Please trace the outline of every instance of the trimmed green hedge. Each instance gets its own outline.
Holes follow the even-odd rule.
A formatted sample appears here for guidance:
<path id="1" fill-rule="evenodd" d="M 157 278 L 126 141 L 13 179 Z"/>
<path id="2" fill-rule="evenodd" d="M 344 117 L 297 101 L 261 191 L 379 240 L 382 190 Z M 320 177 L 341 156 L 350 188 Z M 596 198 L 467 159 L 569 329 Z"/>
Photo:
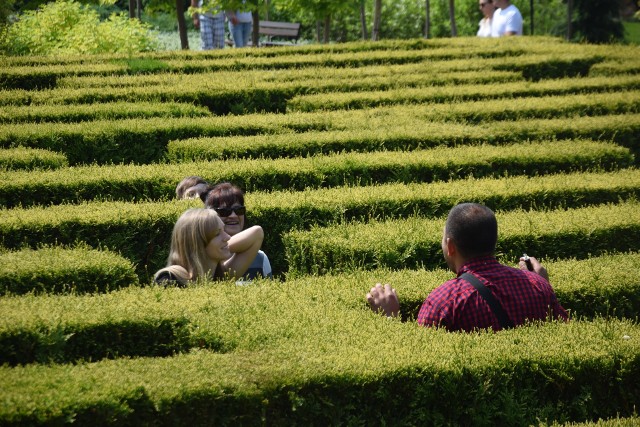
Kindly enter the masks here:
<path id="1" fill-rule="evenodd" d="M 573 47 L 543 38 L 524 46 L 517 42 L 506 47 L 506 43 L 489 44 L 482 40 L 469 40 L 460 45 L 441 45 L 415 43 L 378 46 L 352 44 L 344 48 L 323 47 L 319 49 L 287 49 L 272 53 L 252 49 L 251 55 L 246 52 L 196 53 L 178 55 L 141 55 L 134 59 L 115 55 L 109 56 L 98 56 L 91 60 L 79 61 L 75 59 L 68 61 L 39 61 L 33 59 L 28 63 L 4 60 L 3 70 L 0 74 L 0 88 L 10 88 L 31 90 L 55 87 L 58 79 L 70 75 L 94 75 L 152 73 L 185 73 L 190 74 L 217 71 L 260 69 L 264 70 L 315 67 L 358 67 L 374 65 L 388 65 L 414 63 L 462 58 L 493 58 L 508 57 L 512 68 L 537 78 L 554 78 L 565 75 L 576 75 L 587 72 L 591 65 L 601 61 L 602 57 L 589 47 Z M 531 61 L 522 60 L 524 52 L 555 56 L 555 59 Z M 37 73 L 33 71 L 37 62 L 41 62 Z M 138 65 L 141 61 L 152 64 L 142 67 Z M 549 62 L 545 68 L 538 65 Z"/>
<path id="2" fill-rule="evenodd" d="M 30 173 L 0 173 L 0 204 L 8 208 L 44 204 L 76 203 L 83 200 L 146 200 L 174 198 L 176 184 L 186 176 L 195 175 L 201 176 L 209 182 L 231 181 L 248 191 L 303 190 L 313 188 L 353 185 L 370 185 L 391 182 L 428 182 L 473 176 L 477 178 L 524 175 L 532 176 L 566 172 L 597 170 L 612 170 L 632 166 L 635 160 L 628 150 L 613 144 L 582 140 L 566 140 L 515 144 L 497 147 L 488 145 L 464 146 L 453 148 L 445 147 L 407 152 L 389 151 L 366 153 L 345 153 L 290 159 L 248 159 L 176 164 L 92 166 L 78 167 L 34 175 Z"/>
<path id="3" fill-rule="evenodd" d="M 469 81 L 474 78 L 489 81 L 478 71 L 489 70 L 496 59 L 456 59 L 447 61 L 434 61 L 425 63 L 359 67 L 355 68 L 313 67 L 294 69 L 254 70 L 212 72 L 197 74 L 198 86 L 229 90 L 236 86 L 245 84 L 251 86 L 258 84 L 263 85 L 269 83 L 275 86 L 293 79 L 297 85 L 308 80 L 311 86 L 318 84 L 320 79 L 345 82 L 354 86 L 356 81 L 364 79 L 370 82 L 378 81 L 381 87 L 391 87 L 411 86 L 421 83 L 433 85 Z M 194 76 L 188 74 L 173 73 L 169 74 L 148 74 L 125 76 L 72 76 L 59 79 L 56 92 L 65 93 L 63 89 L 132 88 L 163 86 L 167 89 L 175 85 L 183 86 L 193 82 Z M 513 71 L 495 71 L 497 79 L 506 81 L 523 80 L 521 72 Z M 385 82 L 382 77 L 394 80 Z M 211 79 L 215 79 L 216 85 L 211 84 Z"/>
<path id="4" fill-rule="evenodd" d="M 147 278 L 166 263 L 172 227 L 179 216 L 188 208 L 202 205 L 200 200 L 151 203 L 129 203 L 113 202 L 91 203 L 24 209 L 5 210 L 1 211 L 4 224 L 0 233 L 1 240 L 0 245 L 8 249 L 20 249 L 24 247 L 36 248 L 42 245 L 72 245 L 76 242 L 84 242 L 94 248 L 102 248 L 117 252 L 135 264 L 137 275 Z M 152 270 L 147 272 L 147 265 Z"/>
<path id="5" fill-rule="evenodd" d="M 618 90 L 636 90 L 640 88 L 640 76 L 632 75 L 615 77 L 593 77 L 578 79 L 559 79 L 526 84 L 521 82 L 501 83 L 494 85 L 458 85 L 438 87 L 400 89 L 392 91 L 345 93 L 334 92 L 323 94 L 299 95 L 287 102 L 287 111 L 312 111 L 320 109 L 328 110 L 372 108 L 384 105 L 420 103 L 439 103 L 459 101 L 472 101 L 501 98 L 533 97 L 574 94 L 579 93 L 591 93 L 606 92 Z"/>
<path id="6" fill-rule="evenodd" d="M 0 295 L 10 294 L 41 293 L 55 293 L 72 292 L 76 293 L 97 292 L 105 292 L 132 285 L 138 285 L 138 277 L 131 262 L 113 253 L 91 249 L 85 245 L 72 248 L 50 247 L 43 247 L 36 250 L 28 249 L 9 252 L 0 252 Z"/>
<path id="7" fill-rule="evenodd" d="M 441 250 L 442 231 L 444 219 L 429 219 L 410 217 L 404 220 L 372 221 L 368 223 L 343 224 L 304 231 L 293 231 L 282 236 L 290 275 L 294 277 L 307 274 L 324 274 L 328 272 L 387 267 L 392 268 L 431 268 L 443 265 Z M 499 228 L 499 240 L 497 250 L 504 257 L 515 259 L 525 252 L 549 258 L 560 258 L 568 256 L 584 258 L 610 251 L 640 250 L 640 224 L 637 219 L 640 205 L 636 200 L 613 205 L 604 205 L 566 210 L 562 209 L 549 212 L 517 210 L 497 213 Z M 477 201 L 470 196 L 464 200 Z"/>
<path id="8" fill-rule="evenodd" d="M 546 426 L 555 427 L 635 427 L 640 425 L 640 418 L 636 413 L 629 417 L 622 417 L 617 416 L 606 420 L 600 419 L 596 421 L 582 422 L 572 422 L 562 423 L 554 422 L 550 424 L 546 423 L 540 423 L 540 427 L 548 427 Z"/>
<path id="9" fill-rule="evenodd" d="M 8 424 L 59 424 L 71 419 L 80 425 L 109 424 L 211 424 L 325 425 L 342 424 L 376 425 L 381 424 L 411 425 L 417 420 L 424 424 L 527 425 L 544 420 L 580 420 L 632 415 L 633 408 L 639 403 L 640 329 L 634 322 L 610 320 L 578 321 L 523 327 L 499 333 L 454 334 L 389 320 L 360 308 L 348 311 L 322 297 L 326 291 L 305 298 L 307 308 L 301 312 L 282 309 L 290 304 L 292 293 L 283 288 L 271 293 L 264 287 L 249 287 L 240 299 L 229 287 L 220 310 L 227 306 L 247 319 L 236 324 L 227 317 L 219 324 L 227 323 L 256 340 L 249 350 L 218 354 L 203 350 L 167 358 L 132 358 L 71 365 L 36 365 L 12 368 L 0 367 L 0 383 L 4 398 L 0 403 L 0 420 Z M 210 297 L 209 311 L 219 309 Z"/>
<path id="10" fill-rule="evenodd" d="M 257 303 L 256 291 L 271 300 L 278 293 L 287 293 L 291 301 L 286 306 L 290 317 L 304 316 L 309 299 L 319 299 L 332 306 L 332 310 L 361 310 L 366 292 L 377 280 L 392 284 L 399 292 L 403 316 L 413 322 L 422 302 L 433 289 L 454 275 L 448 271 L 400 271 L 376 270 L 372 272 L 318 277 L 305 277 L 282 284 L 267 281 L 252 283 L 262 290 L 237 291 L 232 283 L 198 284 L 185 289 L 149 287 L 144 289 L 130 288 L 104 295 L 25 296 L 1 298 L 0 304 L 3 314 L 0 325 L 0 362 L 13 365 L 37 362 L 69 362 L 128 356 L 162 356 L 195 348 L 206 348 L 221 352 L 237 352 L 252 351 L 265 345 L 259 342 L 274 333 L 272 345 L 278 345 L 278 324 L 284 333 L 292 328 L 274 317 L 278 315 L 277 305 L 265 310 L 250 306 Z M 640 313 L 640 285 L 634 273 L 640 265 L 640 253 L 603 256 L 581 261 L 575 260 L 545 263 L 558 298 L 574 319 L 592 319 L 600 315 L 614 316 L 618 318 L 635 317 Z M 263 312 L 260 317 L 266 322 L 276 322 L 246 336 L 242 335 L 245 326 L 233 326 L 256 321 L 248 318 L 256 308 Z M 246 298 L 250 307 L 246 310 L 239 310 L 242 298 Z"/>
<path id="11" fill-rule="evenodd" d="M 42 170 L 61 169 L 68 166 L 68 162 L 66 156 L 62 154 L 46 150 L 19 147 L 15 148 L 10 148 L 0 149 L 0 175 L 7 171 L 14 171 L 23 170 L 27 171 Z M 31 177 L 35 177 L 32 173 Z"/>
<path id="12" fill-rule="evenodd" d="M 630 148 L 635 154 L 640 152 L 640 114 L 630 114 L 552 119 L 524 119 L 512 122 L 508 121 L 483 123 L 477 125 L 445 122 L 434 122 L 423 119 L 421 114 L 431 106 L 420 106 L 404 107 L 397 106 L 370 110 L 339 111 L 325 114 L 309 113 L 306 125 L 310 128 L 323 125 L 326 129 L 311 132 L 299 133 L 285 133 L 249 136 L 235 136 L 171 140 L 168 144 L 166 158 L 171 161 L 215 160 L 233 158 L 270 158 L 306 156 L 322 153 L 343 152 L 361 152 L 391 150 L 414 150 L 444 145 L 448 146 L 482 144 L 505 144 L 520 141 L 535 141 L 553 139 L 569 139 L 590 138 L 600 140 L 610 140 Z M 292 117 L 290 125 L 301 123 L 305 113 Z M 277 126 L 274 119 L 272 130 Z"/>
<path id="13" fill-rule="evenodd" d="M 580 173 L 533 177 L 507 177 L 499 179 L 472 179 L 426 184 L 393 184 L 363 187 L 345 187 L 297 192 L 256 192 L 246 194 L 247 222 L 260 225 L 267 230 L 263 247 L 269 257 L 275 273 L 286 271 L 286 264 L 281 236 L 292 229 L 306 229 L 314 225 L 321 226 L 344 220 L 365 220 L 369 218 L 398 218 L 418 213 L 426 217 L 438 217 L 446 214 L 451 207 L 462 200 L 473 200 L 485 203 L 497 210 L 565 207 L 572 208 L 639 197 L 640 171 L 632 169 L 606 173 Z M 76 241 L 83 241 L 94 247 L 104 247 L 117 251 L 136 265 L 138 274 L 144 278 L 164 265 L 167 255 L 171 230 L 177 217 L 190 206 L 202 206 L 200 201 L 175 201 L 162 202 L 95 202 L 24 209 L 0 210 L 0 245 L 13 249 L 20 249 L 24 245 L 34 248 L 41 244 L 72 244 Z"/>
<path id="14" fill-rule="evenodd" d="M 3 108 L 0 112 L 0 123 L 24 123 L 61 122 L 67 123 L 97 120 L 116 120 L 136 118 L 169 117 L 207 117 L 211 115 L 208 109 L 192 105 L 171 102 L 163 103 L 139 102 L 133 103 L 119 102 L 102 104 L 86 105 L 32 105 L 15 107 L 9 106 Z"/>

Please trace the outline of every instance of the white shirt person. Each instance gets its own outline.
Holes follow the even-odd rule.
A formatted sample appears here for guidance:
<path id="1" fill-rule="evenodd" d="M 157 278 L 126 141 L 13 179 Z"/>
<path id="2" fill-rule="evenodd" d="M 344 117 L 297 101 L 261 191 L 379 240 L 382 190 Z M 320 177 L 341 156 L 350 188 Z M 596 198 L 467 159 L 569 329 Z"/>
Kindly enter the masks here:
<path id="1" fill-rule="evenodd" d="M 517 7 L 509 2 L 509 0 L 494 0 L 493 2 L 498 9 L 495 12 L 491 21 L 491 37 L 498 37 L 516 35 L 523 35 L 523 19 L 521 14 Z"/>

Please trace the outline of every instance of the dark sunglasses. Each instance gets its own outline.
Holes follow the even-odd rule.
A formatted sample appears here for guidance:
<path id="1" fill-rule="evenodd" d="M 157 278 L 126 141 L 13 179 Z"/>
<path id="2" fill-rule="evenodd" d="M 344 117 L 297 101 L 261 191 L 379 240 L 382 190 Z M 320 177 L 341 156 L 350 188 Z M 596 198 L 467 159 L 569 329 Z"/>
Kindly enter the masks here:
<path id="1" fill-rule="evenodd" d="M 481 8 L 487 5 L 487 3 L 480 3 L 479 6 Z"/>
<path id="2" fill-rule="evenodd" d="M 227 217 L 231 215 L 232 212 L 234 212 L 239 216 L 244 215 L 246 212 L 246 207 L 244 206 L 234 206 L 236 207 L 231 207 L 213 208 L 219 216 L 223 217 Z"/>

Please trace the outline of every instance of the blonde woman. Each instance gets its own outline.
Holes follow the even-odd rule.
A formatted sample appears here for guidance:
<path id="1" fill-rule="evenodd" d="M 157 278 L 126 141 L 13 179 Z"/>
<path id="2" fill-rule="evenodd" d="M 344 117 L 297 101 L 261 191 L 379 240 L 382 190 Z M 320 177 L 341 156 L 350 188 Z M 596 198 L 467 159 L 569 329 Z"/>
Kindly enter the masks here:
<path id="1" fill-rule="evenodd" d="M 207 279 L 240 278 L 247 270 L 256 256 L 262 244 L 264 234 L 261 226 L 253 226 L 231 237 L 224 229 L 224 223 L 213 209 L 195 208 L 186 211 L 179 217 L 173 229 L 167 266 L 156 273 L 154 277 L 154 283 L 165 285 L 170 282 L 183 286 L 199 279 Z"/>

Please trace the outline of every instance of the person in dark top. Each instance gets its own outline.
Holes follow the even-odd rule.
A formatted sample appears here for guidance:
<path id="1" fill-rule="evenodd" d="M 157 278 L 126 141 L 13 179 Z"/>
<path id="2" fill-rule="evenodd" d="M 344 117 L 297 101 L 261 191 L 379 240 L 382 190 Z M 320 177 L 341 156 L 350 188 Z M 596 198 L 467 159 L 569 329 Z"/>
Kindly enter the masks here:
<path id="1" fill-rule="evenodd" d="M 448 215 L 443 233 L 442 250 L 448 266 L 458 276 L 441 285 L 430 293 L 420 309 L 417 320 L 419 325 L 441 327 L 451 331 L 469 331 L 488 328 L 498 331 L 503 328 L 495 311 L 464 273 L 469 273 L 487 288 L 501 307 L 511 325 L 516 326 L 535 320 L 545 320 L 550 316 L 554 319 L 568 319 L 567 313 L 559 303 L 549 281 L 546 269 L 532 256 L 530 260 L 531 272 L 522 257 L 518 268 L 510 267 L 499 263 L 495 257 L 498 229 L 497 221 L 493 212 L 485 206 L 473 203 L 462 203 L 452 208 Z M 372 309 L 393 317 L 399 315 L 399 305 L 396 291 L 388 284 L 383 285 L 379 283 L 366 294 L 366 299 Z"/>

